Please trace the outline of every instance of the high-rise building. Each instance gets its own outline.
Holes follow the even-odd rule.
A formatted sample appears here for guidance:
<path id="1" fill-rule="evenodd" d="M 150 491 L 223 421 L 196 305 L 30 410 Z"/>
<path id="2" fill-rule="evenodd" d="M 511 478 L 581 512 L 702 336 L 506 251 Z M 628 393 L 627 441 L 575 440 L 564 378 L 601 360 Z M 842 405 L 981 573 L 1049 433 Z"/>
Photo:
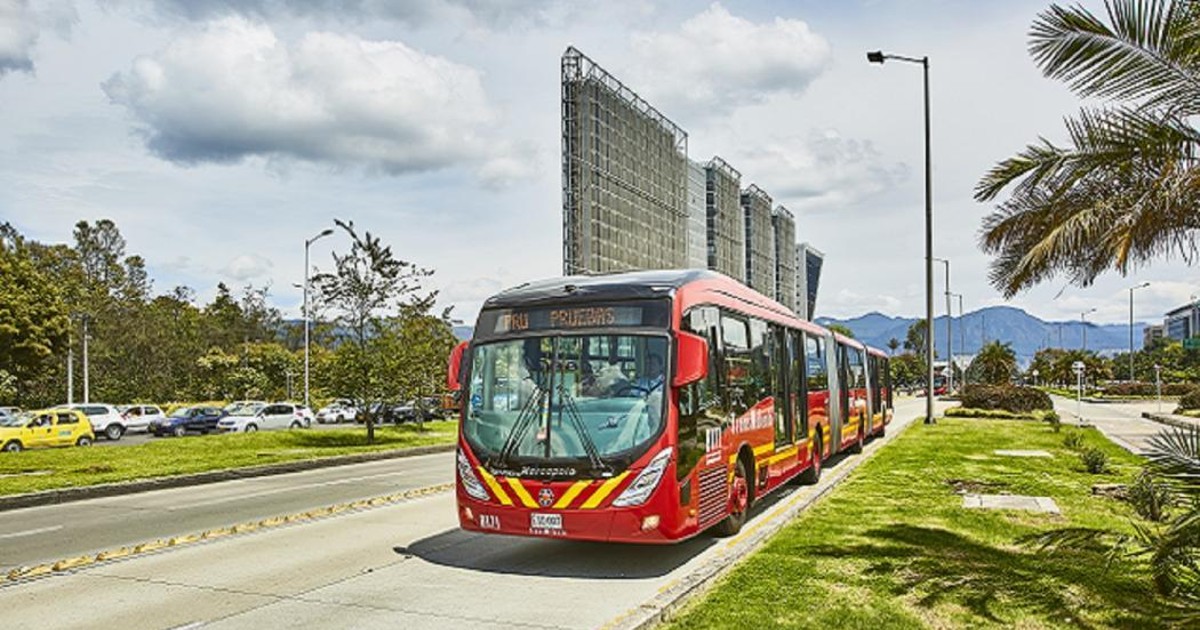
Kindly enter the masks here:
<path id="1" fill-rule="evenodd" d="M 795 311 L 801 318 L 811 320 L 815 318 L 815 308 L 824 256 L 824 254 L 807 243 L 801 243 L 796 246 L 795 252 L 796 268 L 796 287 L 797 301 Z"/>
<path id="2" fill-rule="evenodd" d="M 684 267 L 688 264 L 687 134 L 621 82 L 574 48 L 568 48 L 562 58 L 562 134 L 564 274 L 601 273 L 639 269 Z"/>
<path id="3" fill-rule="evenodd" d="M 781 205 L 772 212 L 773 243 L 775 266 L 775 274 L 774 299 L 790 309 L 796 310 L 798 299 L 796 280 L 795 233 L 795 220 L 791 212 Z"/>
<path id="4" fill-rule="evenodd" d="M 745 282 L 745 220 L 740 201 L 740 188 L 741 174 L 720 157 L 713 157 L 705 166 L 706 180 L 707 260 L 709 268 Z"/>
<path id="5" fill-rule="evenodd" d="M 774 235 L 772 225 L 772 210 L 773 202 L 770 196 L 756 185 L 752 184 L 749 188 L 742 191 L 740 200 L 744 215 L 745 227 L 745 284 L 767 296 L 775 296 L 775 259 Z"/>
<path id="6" fill-rule="evenodd" d="M 707 236 L 706 179 L 705 165 L 688 159 L 687 197 L 688 220 L 687 243 L 687 267 L 703 269 L 708 267 Z"/>

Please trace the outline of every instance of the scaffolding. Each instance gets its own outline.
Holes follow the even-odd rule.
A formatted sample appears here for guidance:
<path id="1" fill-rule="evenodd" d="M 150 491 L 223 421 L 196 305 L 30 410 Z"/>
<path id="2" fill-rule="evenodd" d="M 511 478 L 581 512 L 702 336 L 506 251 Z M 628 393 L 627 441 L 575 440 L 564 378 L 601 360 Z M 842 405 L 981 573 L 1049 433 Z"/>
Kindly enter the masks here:
<path id="1" fill-rule="evenodd" d="M 796 263 L 795 220 L 793 215 L 785 206 L 779 205 L 774 210 L 771 216 L 774 238 L 775 278 L 775 288 L 774 299 L 790 309 L 796 310 L 797 301 L 796 282 Z"/>
<path id="2" fill-rule="evenodd" d="M 707 242 L 706 189 L 706 179 L 705 166 L 689 159 L 688 164 L 687 198 L 688 218 L 687 243 L 687 268 L 708 269 Z"/>
<path id="3" fill-rule="evenodd" d="M 742 191 L 740 200 L 745 222 L 745 284 L 767 296 L 775 296 L 775 247 L 772 223 L 772 210 L 773 202 L 770 196 L 752 183 L 749 188 Z"/>
<path id="4" fill-rule="evenodd" d="M 744 215 L 740 202 L 740 188 L 741 174 L 718 156 L 714 156 L 706 165 L 706 238 L 708 267 L 745 283 L 746 262 L 745 229 Z"/>
<path id="5" fill-rule="evenodd" d="M 688 179 L 687 134 L 612 75 L 571 46 L 562 56 L 562 162 L 564 274 L 568 275 L 659 268 L 678 268 L 688 265 Z"/>

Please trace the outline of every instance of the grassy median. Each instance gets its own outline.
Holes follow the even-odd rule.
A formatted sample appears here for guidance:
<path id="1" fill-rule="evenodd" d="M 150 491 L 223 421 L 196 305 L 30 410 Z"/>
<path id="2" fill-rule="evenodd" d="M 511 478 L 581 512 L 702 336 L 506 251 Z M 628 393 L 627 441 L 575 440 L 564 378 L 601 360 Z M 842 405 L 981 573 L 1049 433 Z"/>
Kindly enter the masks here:
<path id="1" fill-rule="evenodd" d="M 934 426 L 914 425 L 856 471 L 838 488 L 727 575 L 705 598 L 689 606 L 671 623 L 671 628 L 953 628 L 1162 627 L 1169 614 L 1166 603 L 1155 597 L 1144 565 L 1121 559 L 1107 568 L 1104 551 L 1047 554 L 1017 542 L 1027 535 L 1062 527 L 1097 527 L 1128 531 L 1137 518 L 1126 503 L 1090 493 L 1093 483 L 1128 482 L 1140 467 L 1139 459 L 1114 446 L 1094 430 L 1083 431 L 1085 445 L 1101 448 L 1109 455 L 1109 474 L 1087 474 L 1076 452 L 1064 447 L 1063 436 L 1042 423 L 946 418 Z M 965 510 L 959 492 L 1048 496 L 1058 503 L 1062 516 L 1013 511 Z M 1053 454 L 1052 459 L 995 456 L 995 449 L 1041 449 Z"/>
<path id="2" fill-rule="evenodd" d="M 323 430 L 294 430 L 153 439 L 147 443 L 133 446 L 79 447 L 25 451 L 18 453 L 0 453 L 0 495 L 178 475 L 348 454 L 381 451 L 428 445 L 454 443 L 458 423 L 441 421 L 426 423 L 424 432 L 411 425 L 376 427 L 376 443 L 368 445 L 364 427 Z"/>

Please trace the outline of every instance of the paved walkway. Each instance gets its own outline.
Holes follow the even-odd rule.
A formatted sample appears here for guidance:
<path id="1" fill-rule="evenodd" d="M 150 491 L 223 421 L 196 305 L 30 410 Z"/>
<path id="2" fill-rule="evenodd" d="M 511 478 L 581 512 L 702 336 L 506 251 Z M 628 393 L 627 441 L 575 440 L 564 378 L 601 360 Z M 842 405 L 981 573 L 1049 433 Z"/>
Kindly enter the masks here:
<path id="1" fill-rule="evenodd" d="M 1051 396 L 1065 426 L 1080 423 L 1080 414 L 1084 423 L 1093 425 L 1115 443 L 1136 454 L 1143 454 L 1147 448 L 1150 438 L 1169 427 L 1141 417 L 1142 412 L 1155 412 L 1159 409 L 1157 401 L 1116 402 L 1110 403 L 1078 403 L 1074 400 L 1058 396 Z M 1163 403 L 1163 410 L 1169 411 L 1173 409 L 1175 403 Z"/>

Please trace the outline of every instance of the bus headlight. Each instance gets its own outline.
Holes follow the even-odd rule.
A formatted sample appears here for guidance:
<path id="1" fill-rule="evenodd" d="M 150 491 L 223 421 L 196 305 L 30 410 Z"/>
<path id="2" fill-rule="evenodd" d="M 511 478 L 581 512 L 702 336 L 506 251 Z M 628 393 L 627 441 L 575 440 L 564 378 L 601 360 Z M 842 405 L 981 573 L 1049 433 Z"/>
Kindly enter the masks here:
<path id="1" fill-rule="evenodd" d="M 612 506 L 617 507 L 624 507 L 637 506 L 643 504 L 657 487 L 666 469 L 672 453 L 672 448 L 668 447 L 655 456 L 626 490 L 612 502 Z"/>
<path id="2" fill-rule="evenodd" d="M 468 460 L 460 448 L 457 453 L 457 465 L 459 477 L 466 492 L 472 497 L 482 501 L 489 501 L 489 496 L 484 487 L 472 469 Z"/>

